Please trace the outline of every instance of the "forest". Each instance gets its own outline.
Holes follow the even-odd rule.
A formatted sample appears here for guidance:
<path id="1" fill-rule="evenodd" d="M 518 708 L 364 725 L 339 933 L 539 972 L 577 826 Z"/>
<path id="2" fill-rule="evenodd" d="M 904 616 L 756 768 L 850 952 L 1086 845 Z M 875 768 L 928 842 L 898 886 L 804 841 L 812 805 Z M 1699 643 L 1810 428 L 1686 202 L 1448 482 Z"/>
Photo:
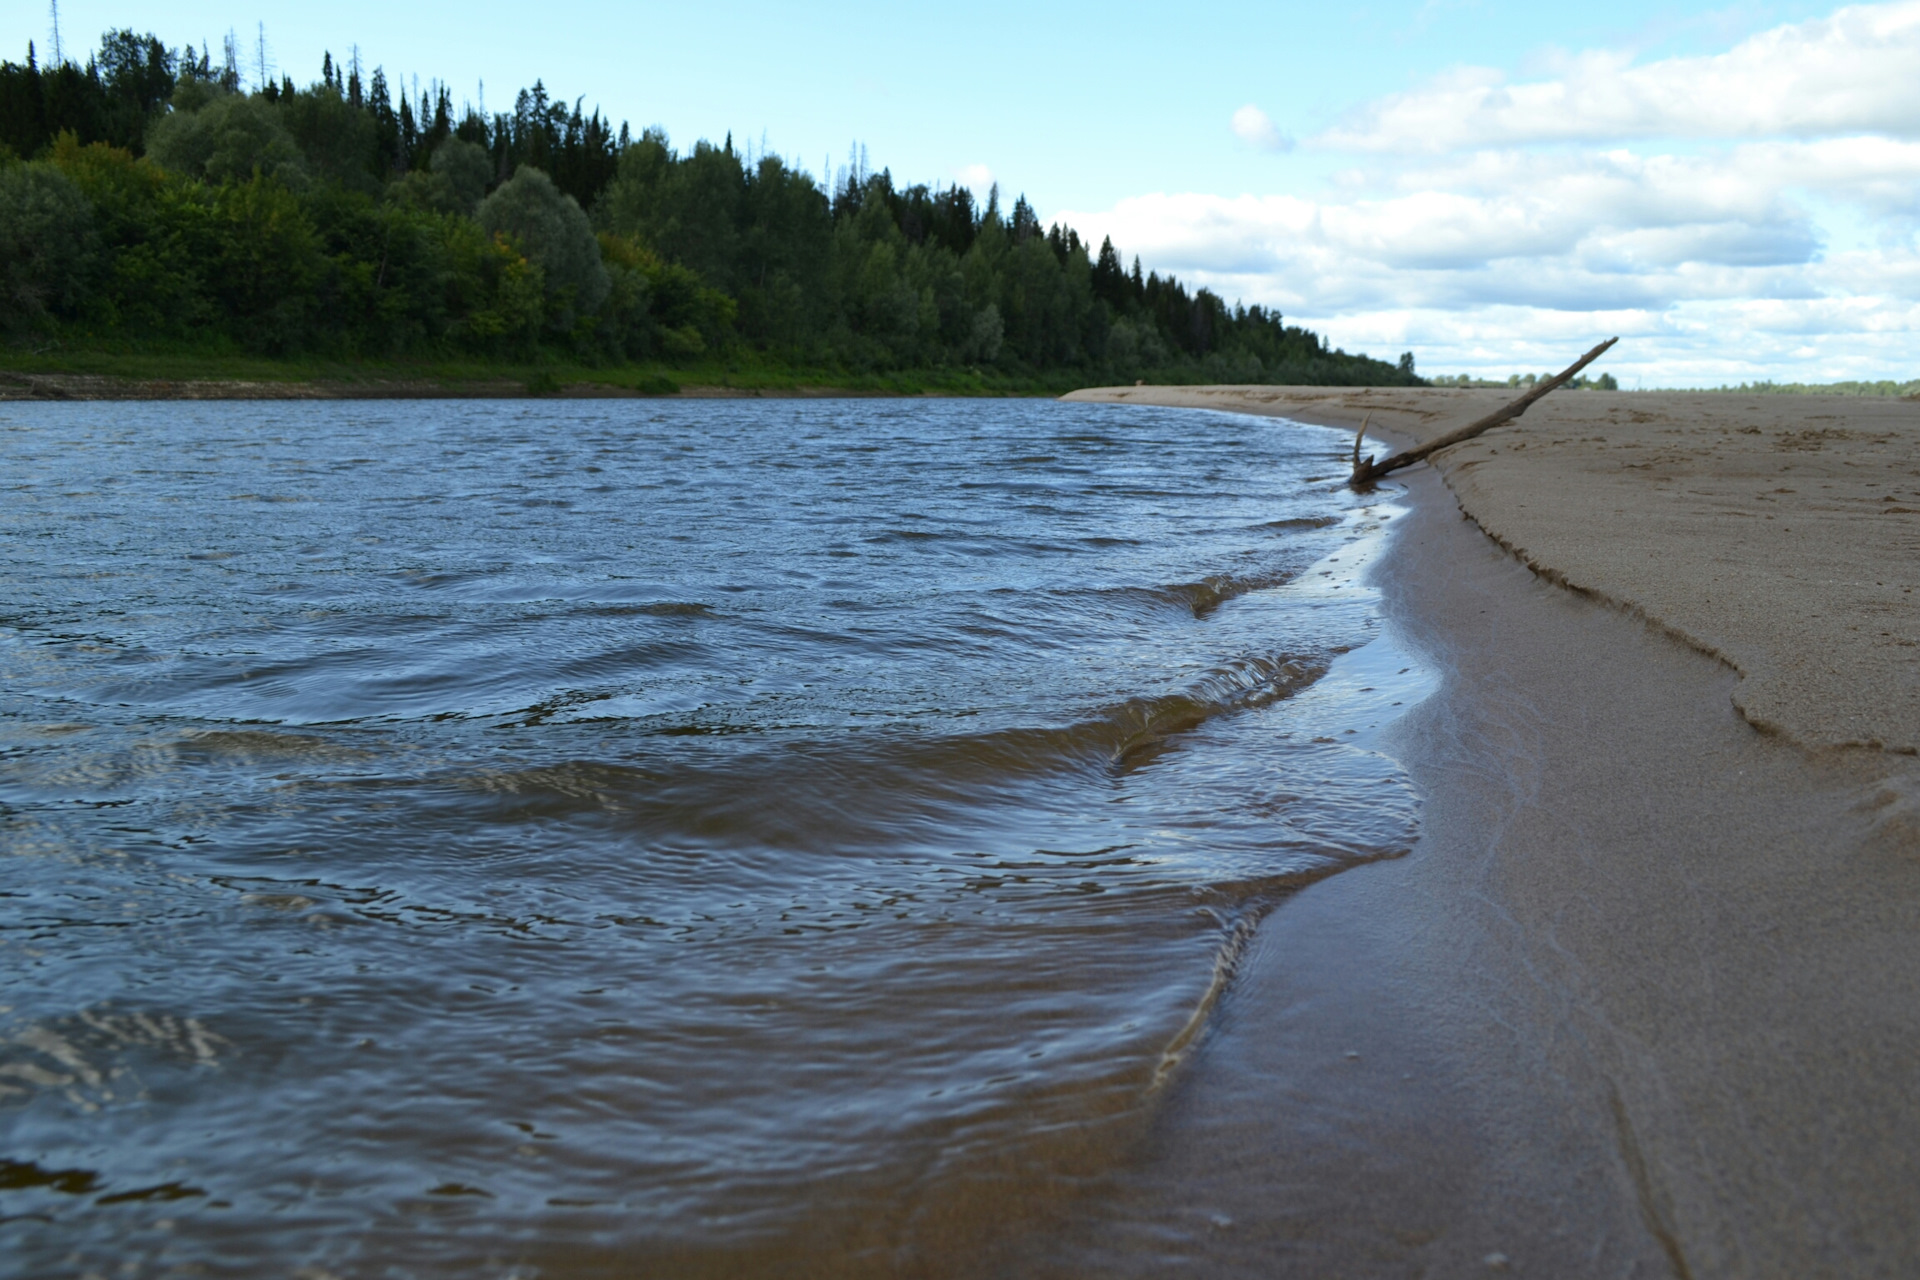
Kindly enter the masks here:
<path id="1" fill-rule="evenodd" d="M 1134 381 L 1418 385 L 1411 353 L 1392 363 L 1334 349 L 1271 309 L 1227 302 L 1039 219 L 1023 197 L 1004 208 L 996 187 L 982 204 L 963 186 L 903 185 L 856 154 L 843 172 L 821 181 L 778 156 L 702 141 L 678 151 L 658 129 L 634 133 L 535 84 L 499 114 L 455 106 L 445 85 L 407 86 L 327 53 L 315 82 L 243 74 L 232 37 L 218 55 L 127 30 L 107 33 L 86 63 L 0 62 L 0 350 L 201 352 L 382 362 L 442 359 L 666 368 L 775 367 L 829 378 L 941 370 L 1006 388 Z"/>

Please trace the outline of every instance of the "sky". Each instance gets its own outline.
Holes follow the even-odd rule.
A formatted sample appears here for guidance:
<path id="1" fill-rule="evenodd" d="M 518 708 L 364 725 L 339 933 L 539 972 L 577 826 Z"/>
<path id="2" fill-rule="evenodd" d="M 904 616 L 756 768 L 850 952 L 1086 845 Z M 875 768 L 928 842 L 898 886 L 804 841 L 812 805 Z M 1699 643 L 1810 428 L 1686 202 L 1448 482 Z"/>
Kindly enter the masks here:
<path id="1" fill-rule="evenodd" d="M 268 71 L 312 81 L 325 51 L 384 67 L 395 83 L 446 81 L 456 98 L 501 111 L 532 81 L 638 127 L 660 124 L 681 148 L 702 137 L 773 150 L 819 176 L 859 147 L 902 182 L 999 184 L 1004 197 L 1024 193 L 1042 215 L 1233 300 L 1274 306 L 1344 348 L 1391 358 L 1410 349 L 1422 374 L 1496 376 L 1560 367 L 1601 336 L 1623 339 L 1603 365 L 1630 387 L 1920 377 L 1920 0 L 1868 5 L 1615 3 L 1572 10 L 1494 0 L 1398 0 L 1353 4 L 976 2 L 958 7 L 713 0 L 701 5 L 579 0 L 532 24 L 525 4 L 292 4 L 247 0 L 66 0 L 58 10 L 65 53 L 77 57 L 108 27 L 152 31 L 172 46 L 236 38 L 247 78 L 256 77 L 263 31 Z M 0 11 L 0 57 L 49 48 L 52 12 L 38 0 L 19 0 Z"/>

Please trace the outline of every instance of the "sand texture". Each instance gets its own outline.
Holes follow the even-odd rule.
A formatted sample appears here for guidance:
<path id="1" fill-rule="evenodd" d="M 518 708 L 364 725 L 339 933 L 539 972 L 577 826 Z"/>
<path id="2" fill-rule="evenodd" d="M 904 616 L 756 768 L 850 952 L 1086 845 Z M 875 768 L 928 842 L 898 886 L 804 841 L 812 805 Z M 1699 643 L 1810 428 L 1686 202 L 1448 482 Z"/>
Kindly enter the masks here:
<path id="1" fill-rule="evenodd" d="M 1355 869 L 1305 890 L 1276 909 L 1148 1146 L 1031 1274 L 1671 1277 L 1903 1277 L 1920 1270 L 1920 744 L 1920 403 L 1834 398 L 1572 392 L 1551 395 L 1522 419 L 1387 479 L 1413 501 L 1380 576 L 1390 634 L 1439 674 L 1439 690 L 1384 733 L 1428 798 L 1419 843 L 1407 859 Z M 1350 427 L 1371 411 L 1383 452 L 1434 438 L 1506 402 L 1500 391 L 1121 387 L 1075 397 L 1251 412 Z"/>
<path id="2" fill-rule="evenodd" d="M 1911 753 L 1920 745 L 1920 402 L 1885 399 L 1686 393 L 1556 392 L 1522 418 L 1438 455 L 1436 465 L 1466 512 L 1494 538 L 1542 576 L 1636 612 L 1740 673 L 1733 701 L 1750 723 L 1808 746 L 1866 746 Z M 1132 387 L 1075 391 L 1071 399 L 1211 408 L 1356 427 L 1366 414 L 1398 443 L 1417 443 L 1475 419 L 1512 398 L 1494 390 L 1241 387 Z"/>
<path id="3" fill-rule="evenodd" d="M 1380 733 L 1428 797 L 1418 847 L 1405 859 L 1359 867 L 1303 890 L 1270 914 L 1195 1060 L 1136 1160 L 1088 1199 L 1081 1215 L 1002 1275 L 1251 1276 L 1902 1277 L 1920 1272 L 1920 841 L 1891 797 L 1913 794 L 1920 761 L 1884 751 L 1810 750 L 1746 723 L 1731 704 L 1735 673 L 1642 619 L 1535 575 L 1459 516 L 1431 469 L 1406 477 L 1413 504 L 1381 574 L 1390 637 L 1440 676 L 1438 691 Z"/>

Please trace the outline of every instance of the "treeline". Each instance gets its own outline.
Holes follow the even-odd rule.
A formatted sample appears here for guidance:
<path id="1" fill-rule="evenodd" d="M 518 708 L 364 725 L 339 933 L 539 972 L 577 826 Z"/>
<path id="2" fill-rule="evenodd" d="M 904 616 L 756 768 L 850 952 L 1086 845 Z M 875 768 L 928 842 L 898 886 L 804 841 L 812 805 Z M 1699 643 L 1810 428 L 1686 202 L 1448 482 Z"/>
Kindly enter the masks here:
<path id="1" fill-rule="evenodd" d="M 635 135 L 534 85 L 504 114 L 457 111 L 444 85 L 408 90 L 326 55 L 319 80 L 301 88 L 285 77 L 244 86 L 231 38 L 221 57 L 123 31 L 108 34 L 85 66 L 0 63 L 0 325 L 17 341 L 198 347 L 269 354 L 388 359 L 468 354 L 494 358 L 693 362 L 750 354 L 789 366 L 851 371 L 976 369 L 1016 378 L 1069 372 L 1082 380 L 1126 380 L 1416 384 L 1411 354 L 1393 364 L 1328 348 L 1318 336 L 1261 307 L 1232 306 L 1057 225 L 1044 228 L 1023 197 L 1004 210 L 996 190 L 982 207 L 965 187 L 902 186 L 857 160 L 833 184 L 821 183 L 776 155 L 746 156 L 728 140 L 678 152 L 658 130 Z"/>
<path id="2" fill-rule="evenodd" d="M 1920 378 L 1903 382 L 1890 380 L 1868 381 L 1839 381 L 1828 383 L 1778 383 L 1767 381 L 1703 388 L 1708 391 L 1745 394 L 1814 395 L 1834 395 L 1875 398 L 1920 398 Z"/>
<path id="3" fill-rule="evenodd" d="M 1479 388 L 1507 387 L 1512 388 L 1531 388 L 1541 381 L 1554 377 L 1551 373 L 1510 374 L 1504 381 L 1492 378 L 1478 378 L 1465 373 L 1452 377 L 1443 376 L 1428 381 L 1434 385 Z M 1619 389 L 1617 379 L 1610 373 L 1603 372 L 1596 375 L 1578 375 L 1562 385 L 1562 389 L 1581 390 L 1587 389 L 1612 391 Z"/>

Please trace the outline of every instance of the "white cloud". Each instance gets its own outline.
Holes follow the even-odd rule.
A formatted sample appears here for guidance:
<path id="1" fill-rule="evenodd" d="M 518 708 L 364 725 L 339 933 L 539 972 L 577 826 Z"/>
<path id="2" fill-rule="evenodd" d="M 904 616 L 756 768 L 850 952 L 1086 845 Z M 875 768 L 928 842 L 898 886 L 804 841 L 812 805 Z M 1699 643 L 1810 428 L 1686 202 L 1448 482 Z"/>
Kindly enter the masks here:
<path id="1" fill-rule="evenodd" d="M 1711 138 L 1819 137 L 1842 133 L 1877 133 L 1920 138 L 1920 0 L 1842 8 L 1827 18 L 1776 27 L 1715 56 L 1664 59 L 1638 67 L 1618 52 L 1594 51 L 1571 58 L 1558 78 L 1510 85 L 1496 69 L 1456 69 L 1420 89 L 1379 99 L 1312 141 L 1333 150 L 1431 152 L 1552 142 L 1598 142 L 1653 138 Z"/>
<path id="2" fill-rule="evenodd" d="M 971 190 L 983 192 L 994 183 L 994 174 L 989 167 L 981 162 L 960 167 L 952 172 L 957 182 Z"/>
<path id="3" fill-rule="evenodd" d="M 1860 201 L 1899 189 L 1920 189 L 1920 142 L 1865 146 L 1856 138 L 1817 143 L 1756 144 L 1713 155 L 1640 157 L 1624 152 L 1579 156 L 1500 153 L 1398 174 L 1384 190 L 1319 200 L 1283 195 L 1154 194 L 1125 199 L 1110 210 L 1065 213 L 1065 219 L 1095 239 L 1102 235 L 1178 272 L 1272 277 L 1278 283 L 1353 293 L 1368 281 L 1384 292 L 1441 289 L 1466 301 L 1493 301 L 1525 272 L 1547 281 L 1583 274 L 1600 294 L 1683 295 L 1741 287 L 1734 281 L 1803 268 L 1820 258 L 1823 235 L 1808 208 L 1811 199 Z"/>
<path id="4" fill-rule="evenodd" d="M 1622 334 L 1611 368 L 1654 385 L 1776 379 L 1911 378 L 1920 375 L 1920 0 L 1841 8 L 1822 19 L 1776 27 L 1716 55 L 1647 62 L 1606 50 L 1561 57 L 1554 77 L 1513 84 L 1500 71 L 1466 68 L 1364 106 L 1312 144 L 1359 159 L 1321 191 L 1260 194 L 1154 193 L 1129 198 L 1106 210 L 1061 215 L 1084 234 L 1228 297 L 1271 305 L 1349 349 L 1388 354 L 1411 348 L 1426 372 L 1506 372 L 1555 366 L 1600 335 Z M 1234 132 L 1257 147 L 1280 131 L 1251 104 L 1234 115 Z"/>
<path id="5" fill-rule="evenodd" d="M 1294 139 L 1281 131 L 1264 111 L 1249 102 L 1234 112 L 1230 124 L 1233 132 L 1245 142 L 1259 150 L 1274 152 L 1290 151 L 1295 145 Z"/>
<path id="6" fill-rule="evenodd" d="M 1920 142 L 1853 136 L 1806 141 L 1760 142 L 1683 155 L 1504 150 L 1441 157 L 1382 173 L 1317 198 L 1289 195 L 1152 194 L 1125 199 L 1110 209 L 1061 215 L 1093 240 L 1109 234 L 1122 251 L 1230 297 L 1276 306 L 1351 348 L 1393 353 L 1411 346 L 1427 370 L 1531 368 L 1602 330 L 1629 334 L 1616 369 L 1640 368 L 1652 381 L 1775 376 L 1823 377 L 1920 375 L 1920 221 Z"/>
<path id="7" fill-rule="evenodd" d="M 1497 71 L 1465 68 L 1359 109 L 1312 144 L 1356 157 L 1322 192 L 1143 194 L 1090 213 L 1061 213 L 1070 226 L 1226 297 L 1269 304 L 1347 348 L 1388 355 L 1411 348 L 1426 372 L 1509 372 L 1558 366 L 1600 335 L 1621 334 L 1610 370 L 1653 387 L 1722 382 L 1920 377 L 1920 0 L 1901 0 L 1775 28 L 1708 58 L 1668 58 L 1643 64 L 1605 49 L 1559 59 L 1554 78 L 1513 84 Z M 1257 106 L 1236 110 L 1232 129 L 1251 146 L 1277 147 L 1283 135 Z"/>
<path id="8" fill-rule="evenodd" d="M 1430 376 L 1551 371 L 1599 338 L 1619 334 L 1623 340 L 1598 366 L 1619 376 L 1626 387 L 1710 385 L 1767 379 L 1786 381 L 1905 379 L 1913 377 L 1914 333 L 1920 329 L 1920 306 L 1871 299 L 1819 300 L 1800 303 L 1758 302 L 1691 303 L 1663 311 L 1559 311 L 1547 308 L 1499 307 L 1464 313 L 1416 308 L 1344 317 L 1301 316 L 1344 348 L 1384 354 L 1413 348 L 1421 372 Z"/>

